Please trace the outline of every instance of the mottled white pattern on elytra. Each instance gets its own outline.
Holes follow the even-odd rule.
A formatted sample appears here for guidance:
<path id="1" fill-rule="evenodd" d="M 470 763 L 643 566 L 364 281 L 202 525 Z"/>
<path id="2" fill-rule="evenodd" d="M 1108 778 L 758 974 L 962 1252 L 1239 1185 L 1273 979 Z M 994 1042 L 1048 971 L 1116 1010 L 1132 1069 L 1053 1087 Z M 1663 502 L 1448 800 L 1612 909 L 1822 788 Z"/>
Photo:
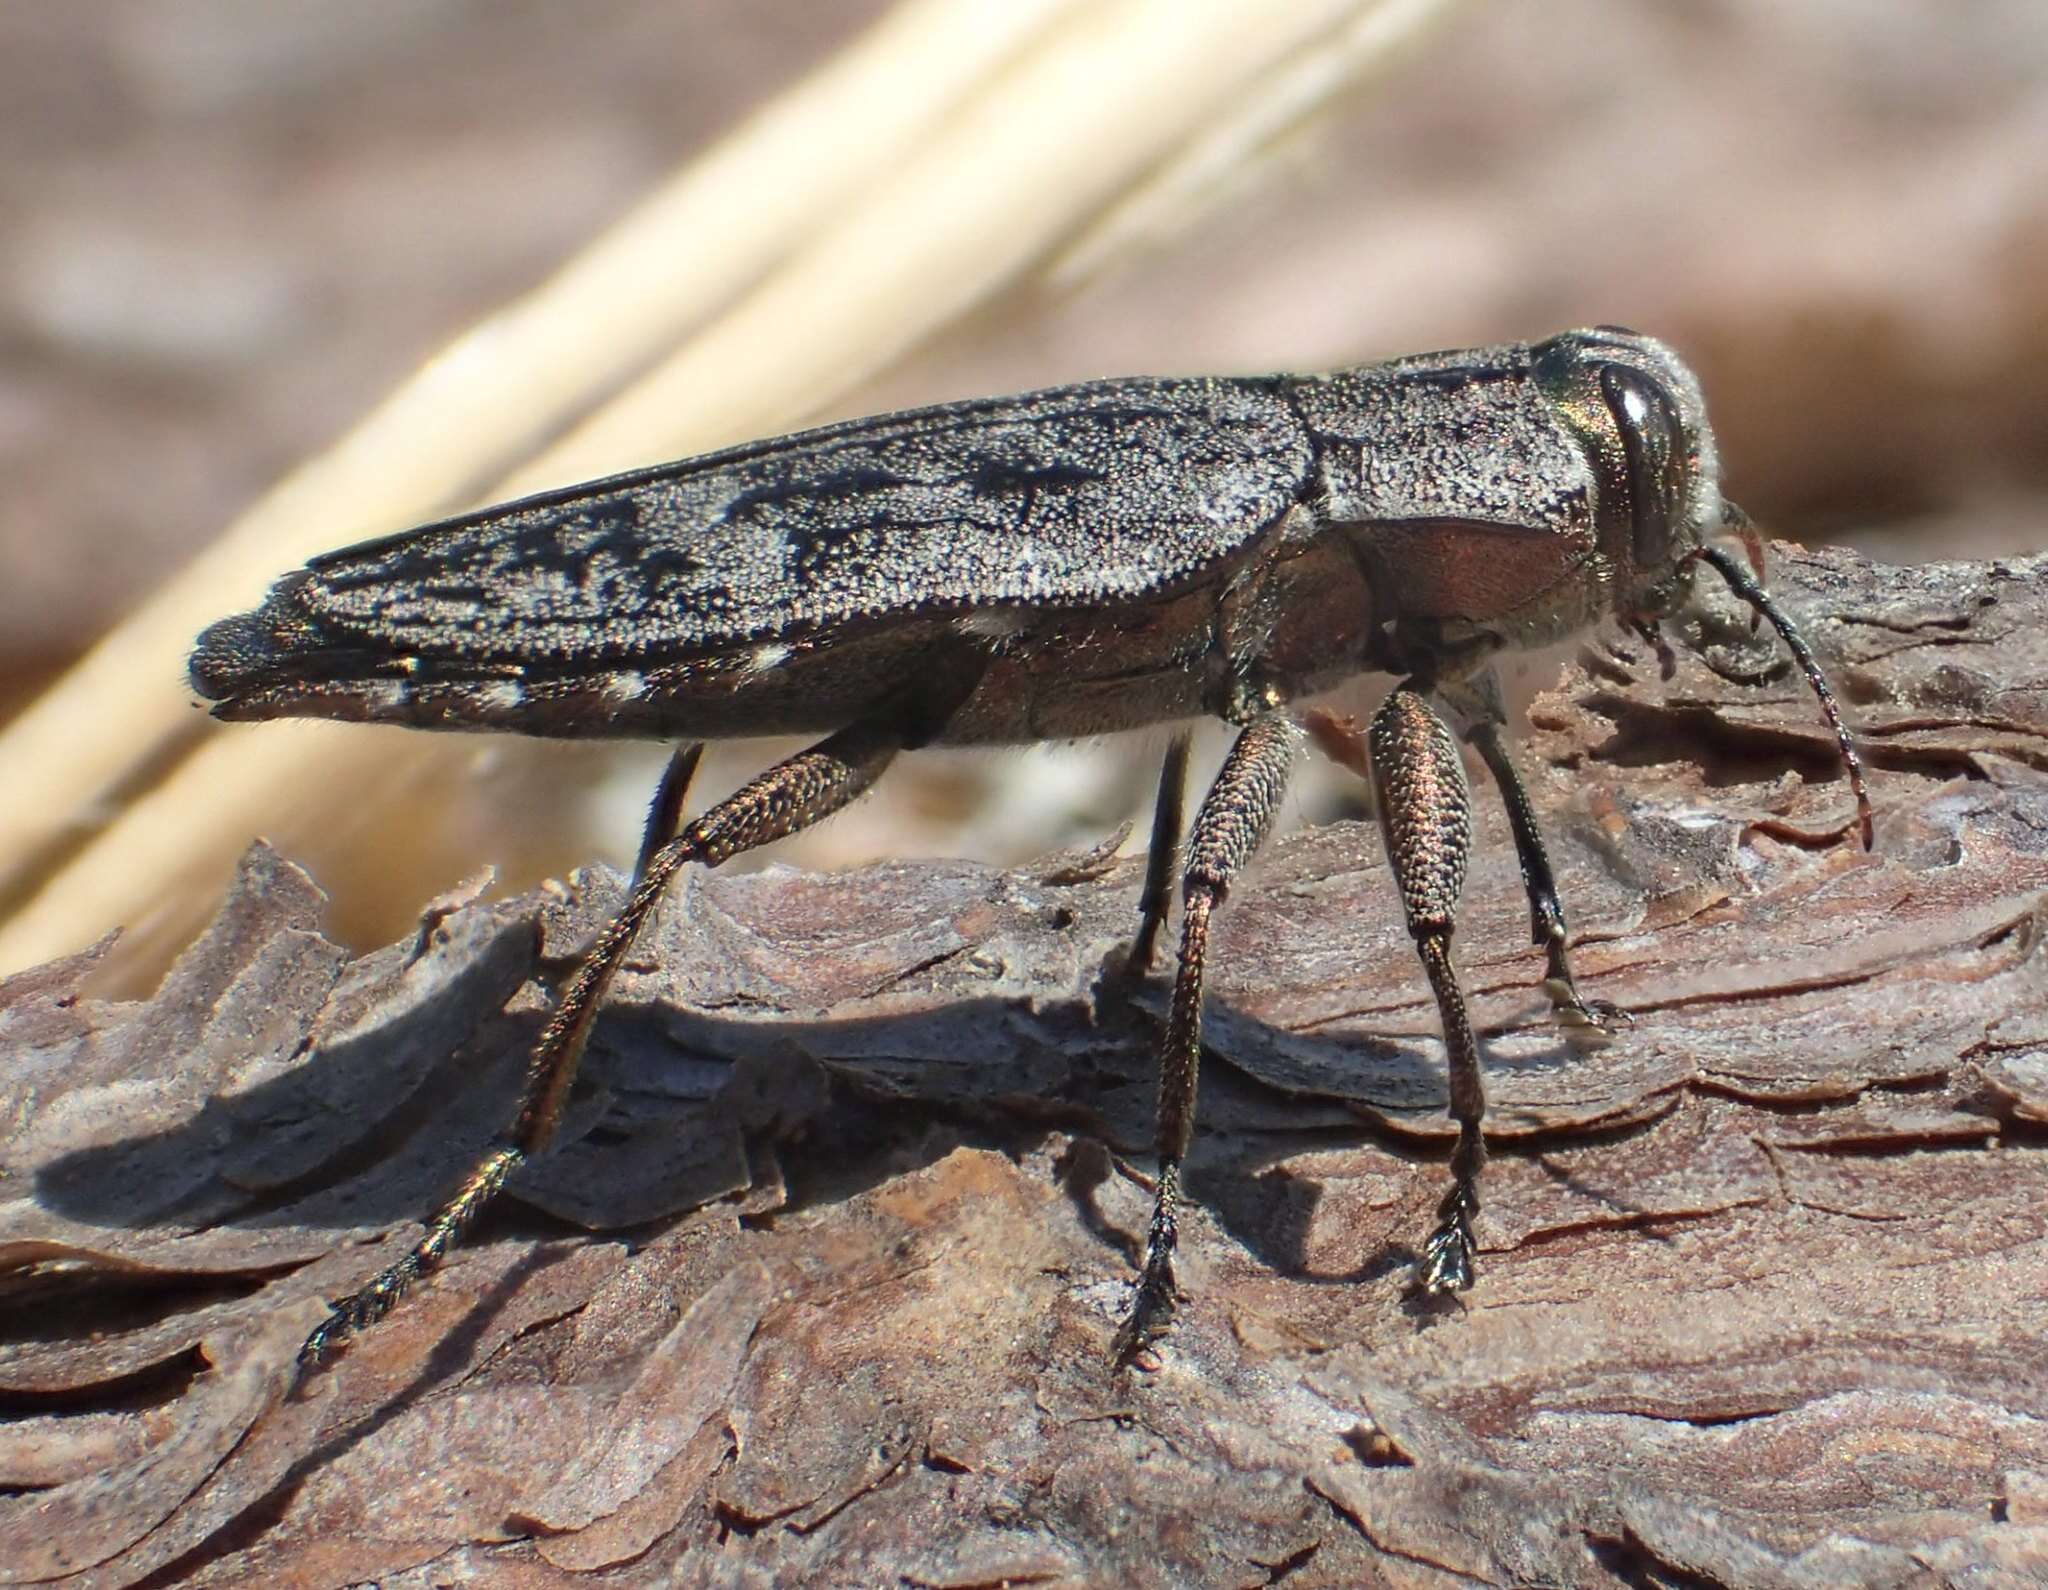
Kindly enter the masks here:
<path id="1" fill-rule="evenodd" d="M 1014 607 L 1006 608 L 989 608 L 968 613 L 955 620 L 956 632 L 969 637 L 995 641 L 1006 639 L 1023 630 L 1028 622 L 1027 614 Z"/>
<path id="2" fill-rule="evenodd" d="M 486 708 L 499 711 L 513 711 L 525 702 L 527 693 L 523 684 L 516 680 L 501 679 L 488 681 L 474 687 L 475 698 Z"/>
<path id="3" fill-rule="evenodd" d="M 818 430 L 545 496 L 320 559 L 291 594 L 292 607 L 326 634 L 373 634 L 387 646 L 456 659 L 670 658 L 905 612 L 1008 602 L 1090 603 L 1139 597 L 1233 552 L 1295 502 L 1311 472 L 1311 444 L 1280 381 L 1121 381 L 945 407 Z"/>

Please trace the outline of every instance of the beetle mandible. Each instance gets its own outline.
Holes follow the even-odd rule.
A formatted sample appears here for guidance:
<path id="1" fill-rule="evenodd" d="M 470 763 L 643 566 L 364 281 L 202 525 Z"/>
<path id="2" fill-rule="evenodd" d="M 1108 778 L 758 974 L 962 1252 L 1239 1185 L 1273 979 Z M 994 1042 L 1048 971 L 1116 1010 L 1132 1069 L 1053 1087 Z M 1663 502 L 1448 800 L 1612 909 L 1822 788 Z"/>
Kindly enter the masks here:
<path id="1" fill-rule="evenodd" d="M 1217 716 L 1240 730 L 1180 852 L 1186 733 L 1165 758 L 1132 965 L 1149 966 L 1179 870 L 1183 928 L 1160 1058 L 1156 1198 L 1143 1269 L 1114 1351 L 1125 1362 L 1170 1313 L 1181 1169 L 1192 1137 L 1208 923 L 1274 818 L 1302 735 L 1289 706 L 1347 676 L 1374 671 L 1400 679 L 1366 733 L 1386 850 L 1443 1024 L 1456 1137 L 1450 1186 L 1418 1262 L 1417 1285 L 1435 1295 L 1471 1285 L 1485 1100 L 1480 1060 L 1450 948 L 1471 830 L 1468 791 L 1447 707 L 1502 789 L 1555 1008 L 1568 1025 L 1597 1031 L 1605 1014 L 1579 994 L 1543 839 L 1505 744 L 1494 655 L 1558 640 L 1610 616 L 1648 635 L 1686 599 L 1697 566 L 1709 565 L 1784 637 L 1834 729 L 1868 846 L 1872 819 L 1857 755 L 1812 653 L 1724 539 L 1759 547 L 1742 513 L 1724 499 L 1698 381 L 1666 345 L 1604 326 L 1535 342 L 1423 355 L 1311 376 L 1109 380 L 850 421 L 558 490 L 320 556 L 278 582 L 258 609 L 208 627 L 190 659 L 191 682 L 225 720 L 307 716 L 549 736 L 640 736 L 684 741 L 655 797 L 628 900 L 583 958 L 530 1055 L 516 1117 L 403 1257 L 335 1306 L 304 1346 L 307 1361 L 382 1315 L 464 1235 L 513 1171 L 550 1142 L 605 988 L 680 866 L 718 863 L 818 822 L 863 794 L 899 753 L 928 745 L 1017 743 Z M 775 734 L 824 736 L 685 823 L 682 803 L 703 739 Z"/>

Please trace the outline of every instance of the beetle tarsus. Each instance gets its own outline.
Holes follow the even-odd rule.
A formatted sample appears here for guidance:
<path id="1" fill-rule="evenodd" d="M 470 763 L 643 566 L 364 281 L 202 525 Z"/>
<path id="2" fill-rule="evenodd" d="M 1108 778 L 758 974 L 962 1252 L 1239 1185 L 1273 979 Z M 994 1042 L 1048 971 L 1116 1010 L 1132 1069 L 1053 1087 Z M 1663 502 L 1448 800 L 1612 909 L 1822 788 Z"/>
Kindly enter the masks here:
<path id="1" fill-rule="evenodd" d="M 499 1142 L 474 1165 L 457 1191 L 429 1221 L 423 1234 L 413 1247 L 361 1287 L 332 1306 L 329 1316 L 308 1337 L 299 1354 L 302 1365 L 315 1365 L 354 1334 L 387 1316 L 418 1280 L 436 1271 L 531 1151 L 509 1141 Z M 539 1059 L 548 1040 L 545 1032 L 534 1059 Z"/>
<path id="2" fill-rule="evenodd" d="M 1468 1178 L 1463 1172 L 1439 1205 L 1439 1223 L 1426 1241 L 1417 1274 L 1418 1288 L 1426 1295 L 1439 1297 L 1469 1289 L 1473 1283 L 1476 1245 L 1472 1223 L 1479 1207 L 1475 1169 Z"/>
<path id="3" fill-rule="evenodd" d="M 1177 1215 L 1179 1184 L 1179 1164 L 1162 1164 L 1144 1263 L 1129 1312 L 1115 1336 L 1111 1354 L 1114 1366 L 1125 1367 L 1166 1327 L 1174 1311 L 1177 1293 L 1171 1260 L 1177 1243 Z"/>
<path id="4" fill-rule="evenodd" d="M 1554 962 L 1552 974 L 1545 978 L 1542 988 L 1551 1001 L 1554 1015 L 1569 1045 L 1576 1051 L 1589 1052 L 1601 1049 L 1612 1043 L 1616 1026 L 1634 1023 L 1632 1015 L 1621 1007 L 1605 1000 L 1587 999 L 1580 993 L 1566 968 L 1560 973 Z"/>

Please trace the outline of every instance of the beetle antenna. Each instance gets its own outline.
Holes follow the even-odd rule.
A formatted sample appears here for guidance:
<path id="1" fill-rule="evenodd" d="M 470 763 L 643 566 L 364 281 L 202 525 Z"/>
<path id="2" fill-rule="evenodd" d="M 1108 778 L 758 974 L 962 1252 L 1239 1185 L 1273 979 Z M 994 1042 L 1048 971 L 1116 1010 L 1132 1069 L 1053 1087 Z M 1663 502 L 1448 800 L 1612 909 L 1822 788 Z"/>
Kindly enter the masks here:
<path id="1" fill-rule="evenodd" d="M 1874 849 L 1874 818 L 1863 775 L 1862 761 L 1852 741 L 1835 696 L 1808 644 L 1789 618 L 1742 563 L 1721 548 L 1709 545 L 1700 547 L 1694 555 L 1713 566 L 1734 593 L 1770 622 L 1787 646 L 1812 689 L 1835 736 L 1858 809 L 1859 830 L 1865 850 Z"/>
<path id="2" fill-rule="evenodd" d="M 1723 533 L 1735 537 L 1742 546 L 1751 572 L 1760 584 L 1767 578 L 1763 539 L 1750 516 L 1736 504 L 1723 499 Z M 1751 619 L 1751 633 L 1755 634 L 1760 622 L 1760 614 L 1752 608 Z"/>

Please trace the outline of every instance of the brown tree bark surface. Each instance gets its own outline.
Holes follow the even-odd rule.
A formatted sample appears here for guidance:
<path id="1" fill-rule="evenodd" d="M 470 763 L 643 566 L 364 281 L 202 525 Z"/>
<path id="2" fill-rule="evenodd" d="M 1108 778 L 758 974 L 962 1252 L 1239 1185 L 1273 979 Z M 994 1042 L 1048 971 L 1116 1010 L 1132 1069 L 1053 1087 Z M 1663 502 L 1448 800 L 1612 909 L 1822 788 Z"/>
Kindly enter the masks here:
<path id="1" fill-rule="evenodd" d="M 2048 1575 L 2048 559 L 1903 569 L 1778 547 L 1772 578 L 1829 666 L 1872 764 L 1878 846 L 1866 854 L 1817 708 L 1777 647 L 1721 608 L 1685 639 L 1675 676 L 1592 643 L 1536 707 L 1519 755 L 1545 814 L 1587 991 L 1634 1017 L 1602 1053 L 1574 1055 L 1550 1018 L 1511 847 L 1489 791 L 1458 939 L 1493 1093 L 1478 1286 L 1456 1308 L 1419 1308 L 1405 1274 L 1445 1184 L 1442 1046 L 1372 829 L 1345 823 L 1279 843 L 1218 919 L 1179 1316 L 1148 1368 L 1119 1376 L 1107 1364 L 1150 1200 L 1113 1156 L 1146 1153 L 1163 977 L 1126 990 L 1113 972 L 1135 922 L 1136 862 L 1023 870 L 913 861 L 844 875 L 690 876 L 615 987 L 563 1143 L 404 1308 L 295 1387 L 294 1351 L 324 1305 L 382 1265 L 501 1121 L 551 983 L 619 895 L 611 873 L 521 899 L 436 901 L 414 939 L 355 960 L 322 936 L 316 886 L 260 846 L 207 932 L 145 1003 L 84 998 L 93 951 L 0 984 L 0 1582 L 135 1583 L 1163 1585 L 2031 1585 Z"/>

